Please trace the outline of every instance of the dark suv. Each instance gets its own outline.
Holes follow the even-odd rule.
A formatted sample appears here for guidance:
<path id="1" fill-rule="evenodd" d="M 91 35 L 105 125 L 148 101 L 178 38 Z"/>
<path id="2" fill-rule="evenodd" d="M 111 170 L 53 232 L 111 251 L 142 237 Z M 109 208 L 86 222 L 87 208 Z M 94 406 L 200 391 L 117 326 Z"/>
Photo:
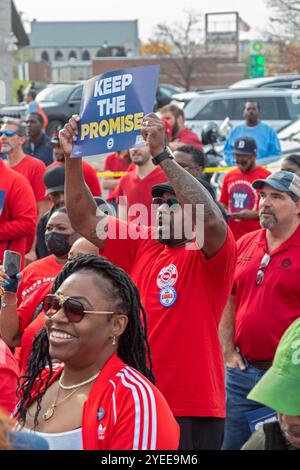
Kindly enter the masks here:
<path id="1" fill-rule="evenodd" d="M 49 136 L 58 128 L 61 128 L 73 114 L 79 114 L 81 98 L 83 87 L 83 82 L 77 82 L 75 83 L 65 83 L 49 85 L 37 95 L 36 100 L 47 116 L 49 122 L 46 131 Z M 26 105 L 22 105 L 18 106 L 8 106 L 0 108 L 0 123 L 4 117 L 13 117 L 18 118 L 23 117 L 27 114 L 27 109 Z"/>

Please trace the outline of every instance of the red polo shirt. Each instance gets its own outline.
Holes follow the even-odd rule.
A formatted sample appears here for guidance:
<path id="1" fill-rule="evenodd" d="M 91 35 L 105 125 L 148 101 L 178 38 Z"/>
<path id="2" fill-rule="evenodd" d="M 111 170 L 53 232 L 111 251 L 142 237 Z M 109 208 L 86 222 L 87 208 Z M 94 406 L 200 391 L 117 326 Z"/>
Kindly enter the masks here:
<path id="1" fill-rule="evenodd" d="M 121 178 L 117 191 L 117 201 L 120 205 L 124 205 L 120 196 L 126 196 L 128 209 L 135 204 L 139 204 L 145 206 L 147 210 L 145 213 L 146 217 L 142 222 L 142 224 L 151 226 L 152 196 L 152 188 L 154 185 L 168 181 L 166 175 L 160 167 L 156 167 L 146 177 L 142 179 L 137 175 L 136 170 L 129 172 Z M 139 216 L 138 212 L 134 214 L 128 214 L 128 221 L 132 221 Z"/>
<path id="2" fill-rule="evenodd" d="M 153 238 L 155 229 L 122 222 L 110 217 L 103 255 L 128 272 L 138 288 L 147 316 L 148 332 L 156 384 L 167 400 L 175 416 L 225 417 L 224 363 L 218 335 L 218 326 L 232 286 L 236 257 L 236 249 L 233 237 L 229 229 L 225 243 L 216 255 L 208 260 L 200 249 L 169 248 Z M 135 232 L 141 234 L 143 238 L 134 237 Z M 132 231 L 131 236 L 127 235 L 127 230 Z M 112 230 L 115 224 L 117 231 Z"/>
<path id="3" fill-rule="evenodd" d="M 264 280 L 261 285 L 256 286 L 256 278 L 258 269 L 264 254 L 269 252 L 266 240 L 266 230 L 262 229 L 246 235 L 237 242 L 238 255 L 233 292 L 235 296 L 235 346 L 239 347 L 243 355 L 250 361 L 272 361 L 277 346 L 283 334 L 290 324 L 300 316 L 300 225 L 292 236 L 278 248 L 271 253 L 272 258 L 265 272 Z"/>
<path id="4" fill-rule="evenodd" d="M 128 171 L 127 170 L 131 162 L 129 158 L 130 157 L 124 157 L 120 156 L 117 152 L 112 154 L 108 155 L 105 160 L 104 167 L 103 171 L 118 172 Z M 113 197 L 114 189 L 110 189 L 107 198 L 108 200 L 112 198 Z M 120 179 L 120 177 L 115 177 L 115 179 Z"/>
<path id="5" fill-rule="evenodd" d="M 259 203 L 259 194 L 252 186 L 253 181 L 257 179 L 265 179 L 272 173 L 260 166 L 259 166 L 247 173 L 244 173 L 238 168 L 225 175 L 223 182 L 220 200 L 221 203 L 228 207 L 229 214 L 239 212 L 246 209 L 258 211 Z M 240 220 L 236 219 L 229 219 L 229 225 L 233 233 L 236 241 L 244 235 L 252 231 L 258 230 L 260 228 L 259 219 Z"/>
<path id="6" fill-rule="evenodd" d="M 202 144 L 201 141 L 196 133 L 185 127 L 179 132 L 175 135 L 172 141 L 173 142 L 178 143 L 182 143 L 182 145 L 192 145 L 196 147 L 197 148 L 202 148 Z"/>

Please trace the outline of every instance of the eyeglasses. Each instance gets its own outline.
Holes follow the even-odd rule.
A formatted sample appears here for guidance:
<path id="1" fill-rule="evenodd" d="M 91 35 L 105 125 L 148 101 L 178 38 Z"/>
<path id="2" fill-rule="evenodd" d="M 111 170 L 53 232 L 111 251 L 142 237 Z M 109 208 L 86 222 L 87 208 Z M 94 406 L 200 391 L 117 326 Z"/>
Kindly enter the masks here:
<path id="1" fill-rule="evenodd" d="M 179 205 L 179 203 L 177 199 L 175 198 L 166 199 L 158 197 L 156 197 L 152 199 L 152 204 L 155 205 L 162 206 L 160 205 L 166 204 L 171 208 L 172 206 Z"/>
<path id="2" fill-rule="evenodd" d="M 264 279 L 266 270 L 272 258 L 269 254 L 265 253 L 262 259 L 257 272 L 256 279 L 256 285 L 261 285 Z"/>
<path id="3" fill-rule="evenodd" d="M 3 131 L 0 131 L 0 137 L 3 137 L 1 136 L 6 135 L 8 137 L 9 137 L 13 136 L 17 134 L 15 131 L 11 130 L 7 130 Z"/>
<path id="4" fill-rule="evenodd" d="M 64 313 L 68 320 L 71 322 L 77 323 L 81 321 L 86 314 L 91 314 L 112 315 L 116 312 L 104 311 L 93 311 L 85 310 L 83 304 L 78 300 L 71 297 L 65 296 L 61 294 L 49 294 L 44 298 L 43 303 L 43 309 L 48 318 L 50 318 L 56 314 L 59 309 L 63 308 Z"/>

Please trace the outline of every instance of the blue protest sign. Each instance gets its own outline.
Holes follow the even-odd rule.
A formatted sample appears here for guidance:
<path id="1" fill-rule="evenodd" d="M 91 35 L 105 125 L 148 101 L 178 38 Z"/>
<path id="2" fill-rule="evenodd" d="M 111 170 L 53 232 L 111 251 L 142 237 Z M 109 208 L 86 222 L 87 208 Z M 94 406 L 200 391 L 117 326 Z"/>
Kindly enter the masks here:
<path id="1" fill-rule="evenodd" d="M 0 190 L 0 216 L 1 216 L 4 206 L 5 197 L 6 191 L 2 190 Z"/>
<path id="2" fill-rule="evenodd" d="M 155 96 L 158 82 L 159 68 L 158 64 L 150 66 L 139 67 L 109 72 L 91 79 L 84 84 L 80 113 L 79 132 L 78 138 L 73 147 L 72 157 L 78 157 L 94 155 L 126 149 L 144 144 L 141 134 L 142 121 L 144 116 L 153 110 Z"/>

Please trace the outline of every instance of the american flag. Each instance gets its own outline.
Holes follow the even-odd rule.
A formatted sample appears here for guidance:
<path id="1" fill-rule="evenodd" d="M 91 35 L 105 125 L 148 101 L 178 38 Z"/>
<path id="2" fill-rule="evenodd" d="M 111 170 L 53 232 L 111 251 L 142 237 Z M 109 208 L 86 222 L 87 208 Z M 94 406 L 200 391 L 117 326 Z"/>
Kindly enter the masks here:
<path id="1" fill-rule="evenodd" d="M 250 31 L 251 28 L 249 24 L 246 22 L 240 17 L 239 18 L 239 30 L 242 31 L 246 32 Z"/>

